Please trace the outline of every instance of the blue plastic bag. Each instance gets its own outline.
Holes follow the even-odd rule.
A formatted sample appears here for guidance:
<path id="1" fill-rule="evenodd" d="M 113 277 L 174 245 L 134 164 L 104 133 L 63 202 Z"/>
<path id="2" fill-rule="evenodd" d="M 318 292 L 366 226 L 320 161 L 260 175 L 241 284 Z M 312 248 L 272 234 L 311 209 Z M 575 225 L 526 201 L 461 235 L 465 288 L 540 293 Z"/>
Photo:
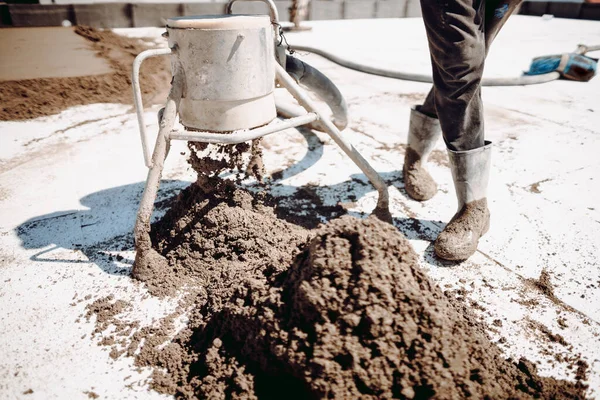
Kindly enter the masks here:
<path id="1" fill-rule="evenodd" d="M 538 75 L 548 73 L 555 71 L 559 72 L 562 78 L 579 81 L 588 81 L 594 77 L 597 71 L 597 64 L 598 60 L 578 53 L 567 53 L 560 55 L 546 56 L 533 58 L 529 71 L 526 72 L 527 75 Z"/>

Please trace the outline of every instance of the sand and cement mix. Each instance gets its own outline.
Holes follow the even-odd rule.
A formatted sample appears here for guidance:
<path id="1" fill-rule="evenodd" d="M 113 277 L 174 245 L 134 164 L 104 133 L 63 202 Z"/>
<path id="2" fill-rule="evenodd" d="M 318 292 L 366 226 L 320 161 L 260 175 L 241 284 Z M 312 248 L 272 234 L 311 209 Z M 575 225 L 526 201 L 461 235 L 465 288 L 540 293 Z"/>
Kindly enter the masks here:
<path id="1" fill-rule="evenodd" d="M 135 357 L 136 365 L 154 368 L 151 386 L 156 391 L 182 398 L 487 398 L 491 399 L 558 398 L 582 398 L 586 385 L 537 376 L 536 367 L 526 360 L 506 360 L 465 306 L 443 293 L 419 268 L 415 252 L 397 229 L 373 216 L 366 219 L 344 216 L 312 230 L 281 220 L 264 195 L 253 193 L 213 174 L 199 173 L 199 180 L 179 194 L 164 217 L 152 227 L 154 247 L 168 261 L 168 268 L 144 277 L 146 287 L 156 296 L 184 294 L 178 310 L 152 327 L 143 328 L 131 335 L 131 328 L 122 327 L 122 338 L 105 340 L 117 358 L 122 352 Z M 186 315 L 185 327 L 176 332 L 176 320 Z M 203 157 L 191 156 L 197 172 Z M 100 309 L 113 309 L 109 304 Z"/>
<path id="2" fill-rule="evenodd" d="M 113 103 L 132 104 L 133 100 L 131 89 L 131 75 L 133 60 L 139 53 L 148 48 L 142 41 L 121 36 L 109 31 L 102 31 L 87 27 L 79 26 L 71 29 L 86 40 L 93 51 L 110 65 L 112 72 L 103 74 L 72 77 L 37 78 L 7 81 L 1 82 L 0 99 L 0 121 L 21 120 L 56 114 L 69 107 L 80 105 L 100 103 Z M 168 58 L 151 58 L 143 64 L 141 72 L 143 98 L 145 103 L 165 100 L 170 80 L 170 70 Z"/>

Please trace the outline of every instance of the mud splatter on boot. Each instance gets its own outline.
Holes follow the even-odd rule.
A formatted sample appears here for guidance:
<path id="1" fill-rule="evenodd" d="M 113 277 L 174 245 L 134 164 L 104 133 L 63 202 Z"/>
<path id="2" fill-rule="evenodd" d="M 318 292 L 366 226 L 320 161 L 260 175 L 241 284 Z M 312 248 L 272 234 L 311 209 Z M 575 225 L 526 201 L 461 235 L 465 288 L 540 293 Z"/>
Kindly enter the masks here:
<path id="1" fill-rule="evenodd" d="M 434 196 L 437 191 L 437 184 L 425 168 L 427 158 L 434 148 L 437 141 L 441 135 L 441 128 L 438 120 L 419 111 L 420 106 L 415 106 L 411 110 L 407 143 L 408 144 L 405 155 L 403 169 L 403 178 L 407 194 L 415 200 L 420 201 L 428 200 Z"/>
<path id="2" fill-rule="evenodd" d="M 477 249 L 479 239 L 487 232 L 489 228 L 490 214 L 487 205 L 487 201 L 485 198 L 464 205 L 448 224 L 438 237 L 435 242 L 434 248 L 437 256 L 445 260 L 458 261 L 467 260 Z"/>
<path id="3" fill-rule="evenodd" d="M 425 170 L 421 157 L 412 148 L 408 147 L 406 150 L 403 169 L 403 178 L 406 192 L 413 200 L 424 201 L 431 199 L 437 192 L 437 185 L 436 183 L 426 169 Z"/>
<path id="4" fill-rule="evenodd" d="M 448 150 L 449 160 L 458 202 L 458 211 L 451 220 L 436 240 L 434 248 L 437 256 L 443 259 L 454 261 L 464 261 L 476 251 L 479 238 L 488 231 L 490 215 L 487 205 L 487 189 L 491 164 L 492 142 L 486 141 L 484 147 L 463 151 Z"/>

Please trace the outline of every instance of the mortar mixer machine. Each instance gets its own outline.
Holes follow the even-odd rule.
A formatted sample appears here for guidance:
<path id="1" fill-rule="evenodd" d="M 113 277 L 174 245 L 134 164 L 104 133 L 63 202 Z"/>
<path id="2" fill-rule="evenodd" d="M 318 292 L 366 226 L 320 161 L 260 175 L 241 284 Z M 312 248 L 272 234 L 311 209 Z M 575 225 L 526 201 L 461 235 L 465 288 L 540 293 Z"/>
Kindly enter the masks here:
<path id="1" fill-rule="evenodd" d="M 165 161 L 172 140 L 217 144 L 236 144 L 254 140 L 289 128 L 307 125 L 328 134 L 339 147 L 363 172 L 378 192 L 378 200 L 374 213 L 383 219 L 391 219 L 388 208 L 388 189 L 383 179 L 340 132 L 347 124 L 346 103 L 336 86 L 320 72 L 288 54 L 283 39 L 276 6 L 272 0 L 262 0 L 269 7 L 269 15 L 232 15 L 232 7 L 235 2 L 248 0 L 229 0 L 225 15 L 176 17 L 168 19 L 164 36 L 168 39 L 169 48 L 148 50 L 141 53 L 135 58 L 132 75 L 132 85 L 145 162 L 149 170 L 134 229 L 136 253 L 133 275 L 139 277 L 150 274 L 156 265 L 166 265 L 166 260 L 153 249 L 150 236 L 150 222 Z M 158 112 L 159 128 L 152 154 L 149 148 L 150 140 L 145 126 L 139 76 L 140 66 L 145 59 L 156 56 L 169 56 L 171 61 L 172 82 L 165 106 Z M 279 112 L 287 117 L 278 120 L 274 94 L 276 84 L 286 89 L 303 108 L 301 114 L 294 109 L 280 107 Z M 333 120 L 318 110 L 316 105 L 299 83 L 307 88 L 328 104 L 333 114 Z M 174 130 L 177 114 L 185 131 Z"/>

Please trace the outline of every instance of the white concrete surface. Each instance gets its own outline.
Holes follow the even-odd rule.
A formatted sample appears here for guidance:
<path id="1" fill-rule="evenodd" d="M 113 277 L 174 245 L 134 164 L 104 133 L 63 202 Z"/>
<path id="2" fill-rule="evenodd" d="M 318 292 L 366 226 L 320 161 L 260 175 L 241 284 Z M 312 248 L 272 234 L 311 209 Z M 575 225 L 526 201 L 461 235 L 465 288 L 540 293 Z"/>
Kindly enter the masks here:
<path id="1" fill-rule="evenodd" d="M 552 362 L 555 354 L 578 356 L 590 363 L 588 396 L 597 398 L 600 386 L 600 212 L 598 202 L 600 194 L 600 77 L 586 83 L 559 81 L 539 86 L 484 89 L 487 136 L 495 145 L 490 194 L 492 225 L 473 258 L 458 265 L 436 261 L 430 245 L 456 208 L 449 170 L 442 161 L 431 164 L 431 171 L 441 189 L 435 198 L 423 204 L 410 200 L 404 194 L 400 174 L 410 106 L 424 97 L 429 85 L 387 79 L 346 70 L 316 56 L 301 56 L 335 80 L 349 102 L 352 123 L 345 134 L 391 184 L 392 208 L 396 226 L 411 240 L 424 268 L 445 289 L 465 289 L 468 298 L 479 305 L 473 309 L 488 323 L 500 319 L 501 326 L 489 326 L 493 339 L 506 338 L 501 345 L 508 357 L 526 357 L 537 363 L 541 374 L 574 379 L 566 363 Z M 90 338 L 95 324 L 80 317 L 92 300 L 110 294 L 136 304 L 126 317 L 148 324 L 173 308 L 175 302 L 152 299 L 127 277 L 134 256 L 130 246 L 116 247 L 131 231 L 146 172 L 140 147 L 135 116 L 129 106 L 100 104 L 73 108 L 55 116 L 22 122 L 0 122 L 0 398 L 86 398 L 89 390 L 104 398 L 162 398 L 147 389 L 148 369 L 136 370 L 131 358 L 110 359 L 107 348 L 98 346 L 99 337 Z M 353 213 L 371 211 L 376 195 L 355 166 L 323 135 L 311 136 L 292 130 L 265 139 L 265 161 L 268 171 L 286 170 L 273 191 L 289 194 L 305 184 L 319 184 L 318 193 L 327 204 L 352 201 L 348 187 L 356 197 Z M 428 71 L 429 61 L 422 22 L 417 19 L 312 22 L 313 31 L 287 35 L 289 43 L 317 44 L 347 57 L 411 71 Z M 519 17 L 510 20 L 492 48 L 487 65 L 487 75 L 503 76 L 519 74 L 534 56 L 572 51 L 578 43 L 600 44 L 600 22 Z M 183 187 L 194 177 L 184 160 L 185 144 L 176 143 L 167 162 L 160 199 Z M 543 268 L 549 271 L 559 302 L 555 303 L 526 285 L 526 278 L 537 278 Z M 530 320 L 541 322 L 572 345 L 572 349 L 539 340 L 544 334 L 530 328 Z M 135 36 L 160 35 L 159 29 L 118 31 Z M 148 110 L 147 117 L 156 132 L 156 107 Z M 438 143 L 438 155 L 443 155 L 443 142 Z M 125 258 L 121 261 L 108 259 L 118 254 Z M 528 299 L 535 303 L 528 307 L 521 304 Z M 560 316 L 567 327 L 557 324 Z M 313 150 L 307 153 L 307 141 Z"/>

